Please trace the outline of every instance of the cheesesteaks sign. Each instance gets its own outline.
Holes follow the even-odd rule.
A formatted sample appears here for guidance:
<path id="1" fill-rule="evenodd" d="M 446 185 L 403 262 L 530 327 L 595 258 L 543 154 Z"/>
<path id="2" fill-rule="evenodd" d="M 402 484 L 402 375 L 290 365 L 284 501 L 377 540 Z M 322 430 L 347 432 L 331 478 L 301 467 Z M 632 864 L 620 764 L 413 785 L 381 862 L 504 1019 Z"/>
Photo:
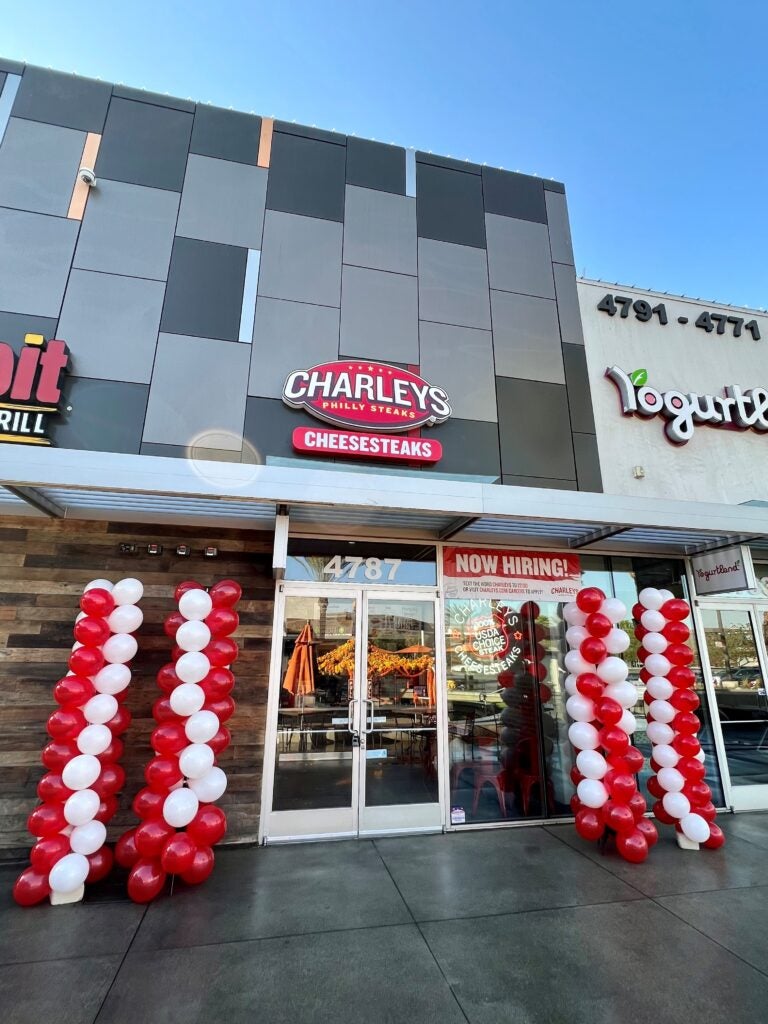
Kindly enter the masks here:
<path id="1" fill-rule="evenodd" d="M 558 602 L 566 602 L 574 599 L 581 585 L 580 562 L 578 556 L 568 553 L 457 547 L 443 547 L 443 575 L 445 596 L 450 599 L 487 597 Z"/>
<path id="2" fill-rule="evenodd" d="M 60 377 L 68 365 L 69 355 L 66 343 L 60 340 L 51 340 L 46 344 L 43 335 L 26 334 L 24 344 L 18 356 L 9 344 L 0 342 L 0 442 L 45 446 L 50 446 L 52 442 L 48 435 L 48 418 L 60 411 L 61 394 Z"/>
<path id="3" fill-rule="evenodd" d="M 394 437 L 390 435 L 444 422 L 451 414 L 448 396 L 442 388 L 432 385 L 413 372 L 391 365 L 359 360 L 342 360 L 293 371 L 286 380 L 282 396 L 284 403 L 293 408 L 301 409 L 334 427 L 353 427 L 367 432 L 360 433 L 347 430 L 298 427 L 293 432 L 293 448 L 303 452 L 362 458 L 395 459 L 429 463 L 438 461 L 443 453 L 440 441 L 418 437 Z"/>

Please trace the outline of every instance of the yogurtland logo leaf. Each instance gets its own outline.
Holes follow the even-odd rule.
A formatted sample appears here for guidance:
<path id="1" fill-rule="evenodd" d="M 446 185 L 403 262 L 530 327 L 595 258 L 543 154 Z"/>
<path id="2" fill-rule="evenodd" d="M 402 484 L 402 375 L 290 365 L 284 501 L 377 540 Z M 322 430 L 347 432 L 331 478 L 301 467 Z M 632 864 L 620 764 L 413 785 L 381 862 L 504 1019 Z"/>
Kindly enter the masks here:
<path id="1" fill-rule="evenodd" d="M 628 373 L 616 366 L 610 366 L 604 374 L 617 386 L 624 416 L 638 415 L 647 418 L 659 415 L 665 418 L 664 431 L 669 441 L 677 445 L 684 445 L 692 438 L 696 424 L 702 424 L 729 429 L 752 430 L 761 433 L 768 431 L 768 390 L 758 387 L 744 391 L 736 385 L 725 386 L 723 396 L 682 392 L 675 390 L 661 392 L 647 385 L 648 375 L 644 369 Z"/>

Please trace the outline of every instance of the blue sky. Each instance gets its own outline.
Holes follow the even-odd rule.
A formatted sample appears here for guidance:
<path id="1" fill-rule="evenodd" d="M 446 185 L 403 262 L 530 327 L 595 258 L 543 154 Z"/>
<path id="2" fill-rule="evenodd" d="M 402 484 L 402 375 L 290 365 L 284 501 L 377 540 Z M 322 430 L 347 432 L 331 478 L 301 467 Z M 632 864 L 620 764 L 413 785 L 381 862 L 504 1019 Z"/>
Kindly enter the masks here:
<path id="1" fill-rule="evenodd" d="M 768 75 L 763 45 L 768 27 L 768 7 L 753 0 L 649 0 L 611 3 L 600 0 L 387 0 L 221 0 L 217 3 L 171 0 L 76 4 L 40 0 L 14 4 L 3 3 L 0 53 L 13 58 L 432 151 L 562 180 L 567 187 L 579 274 L 738 304 L 768 307 L 768 207 L 765 184 L 768 138 L 765 130 Z"/>

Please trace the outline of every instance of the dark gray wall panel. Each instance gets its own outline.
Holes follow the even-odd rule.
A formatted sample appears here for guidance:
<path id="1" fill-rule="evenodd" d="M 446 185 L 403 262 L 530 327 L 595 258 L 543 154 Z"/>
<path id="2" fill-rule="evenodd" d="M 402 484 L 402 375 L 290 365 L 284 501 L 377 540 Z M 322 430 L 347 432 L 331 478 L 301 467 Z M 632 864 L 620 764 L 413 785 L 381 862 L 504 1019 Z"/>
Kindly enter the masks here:
<path id="1" fill-rule="evenodd" d="M 193 118 L 189 113 L 125 99 L 115 98 L 111 102 L 98 155 L 96 170 L 97 176 L 130 183 L 177 191 L 182 191 Z"/>
<path id="2" fill-rule="evenodd" d="M 486 212 L 547 224 L 547 213 L 544 190 L 542 179 L 526 175 L 485 167 L 482 171 L 484 202 Z"/>
<path id="3" fill-rule="evenodd" d="M 158 93 L 122 85 L 115 85 L 113 89 L 113 96 L 177 110 L 194 113 L 196 104 L 193 100 L 175 97 L 162 93 Z"/>
<path id="4" fill-rule="evenodd" d="M 577 470 L 578 486 L 580 490 L 602 492 L 602 482 L 597 443 L 595 434 L 574 433 L 573 438 Z"/>
<path id="5" fill-rule="evenodd" d="M 565 193 L 565 187 L 563 183 L 550 179 L 543 179 L 544 189 L 548 191 L 560 193 Z"/>
<path id="6" fill-rule="evenodd" d="M 423 163 L 417 162 L 417 186 L 416 190 L 417 208 L 417 230 L 420 237 L 484 248 L 486 243 L 481 177 L 476 175 Z"/>
<path id="7" fill-rule="evenodd" d="M 574 458 L 566 390 L 563 385 L 510 378 L 498 377 L 497 382 L 497 399 L 503 470 L 505 474 L 556 479 L 576 479 Z"/>
<path id="8" fill-rule="evenodd" d="M 8 74 L 4 71 L 0 71 L 0 92 L 1 94 Z"/>
<path id="9" fill-rule="evenodd" d="M 424 472 L 452 473 L 476 477 L 481 476 L 496 479 L 500 477 L 499 436 L 497 423 L 465 420 L 454 417 L 432 429 L 422 429 L 423 438 L 440 441 L 443 446 L 443 458 L 432 467 L 426 466 L 422 468 Z"/>
<path id="10" fill-rule="evenodd" d="M 405 195 L 405 152 L 403 148 L 367 140 L 349 137 L 347 141 L 346 184 Z"/>
<path id="11" fill-rule="evenodd" d="M 67 448 L 135 454 L 139 453 L 149 388 L 145 385 L 74 377 L 69 375 L 64 381 L 62 407 L 72 406 L 72 411 L 55 420 L 51 433 L 54 444 L 61 448 Z"/>
<path id="12" fill-rule="evenodd" d="M 10 345 L 18 355 L 24 345 L 24 338 L 27 333 L 40 334 L 48 340 L 57 337 L 57 322 L 55 318 L 11 313 L 0 311 L 0 341 Z"/>
<path id="13" fill-rule="evenodd" d="M 25 67 L 24 62 L 17 61 L 5 58 L 0 58 L 0 71 L 10 74 L 19 75 L 23 74 Z"/>
<path id="14" fill-rule="evenodd" d="M 254 165 L 257 163 L 262 119 L 258 116 L 212 106 L 198 104 L 195 111 L 190 149 L 191 153 Z"/>
<path id="15" fill-rule="evenodd" d="M 461 160 L 450 157 L 441 156 L 423 151 L 417 151 L 414 156 L 418 162 L 444 168 L 453 169 L 466 173 L 470 173 L 480 175 L 482 171 L 481 165 L 465 160 Z"/>
<path id="16" fill-rule="evenodd" d="M 572 428 L 574 432 L 587 433 L 595 433 L 595 428 L 591 398 L 590 381 L 587 366 L 584 346 L 566 343 L 562 346 Z"/>
<path id="17" fill-rule="evenodd" d="M 245 427 L 245 441 L 243 451 L 243 462 L 261 464 L 267 462 L 267 456 L 282 457 L 310 458 L 319 465 L 334 460 L 297 453 L 293 450 L 291 439 L 293 430 L 297 427 L 304 426 L 322 427 L 318 420 L 300 411 L 290 409 L 281 400 L 249 397 L 246 404 Z"/>
<path id="18" fill-rule="evenodd" d="M 268 209 L 340 222 L 344 216 L 346 148 L 333 144 L 275 131 L 272 142 L 266 205 Z"/>
<path id="19" fill-rule="evenodd" d="M 89 132 L 101 133 L 103 129 L 111 94 L 110 84 L 38 67 L 28 67 L 23 75 L 13 108 L 13 115 Z"/>
<path id="20" fill-rule="evenodd" d="M 545 478 L 538 478 L 505 474 L 502 477 L 502 483 L 506 485 L 544 488 L 549 489 L 571 490 L 573 491 L 578 489 L 576 481 L 572 480 L 561 480 Z"/>
<path id="21" fill-rule="evenodd" d="M 247 255 L 247 249 L 226 245 L 178 237 L 174 241 L 160 331 L 168 333 L 234 341 L 238 341 Z"/>
<path id="22" fill-rule="evenodd" d="M 283 134 L 287 134 L 305 138 L 312 140 L 323 141 L 342 146 L 346 146 L 347 138 L 344 134 L 319 128 L 302 125 L 296 123 L 277 120 L 274 123 L 274 131 Z"/>

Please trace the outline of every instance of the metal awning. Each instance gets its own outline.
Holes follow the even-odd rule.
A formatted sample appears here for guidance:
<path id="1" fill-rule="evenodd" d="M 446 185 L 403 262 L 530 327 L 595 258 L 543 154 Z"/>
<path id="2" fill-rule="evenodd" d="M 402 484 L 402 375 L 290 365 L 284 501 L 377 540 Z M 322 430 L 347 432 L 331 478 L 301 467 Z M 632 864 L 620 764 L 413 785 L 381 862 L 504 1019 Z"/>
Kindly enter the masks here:
<path id="1" fill-rule="evenodd" d="M 288 507 L 292 534 L 384 538 L 568 549 L 586 553 L 650 553 L 682 556 L 746 541 L 768 550 L 768 507 L 762 504 L 742 505 L 672 501 L 580 492 L 506 486 L 414 475 L 406 477 L 232 463 L 194 463 L 187 460 L 54 449 L 31 449 L 2 444 L 0 454 L 0 515 L 24 515 L 271 530 L 278 506 Z"/>

